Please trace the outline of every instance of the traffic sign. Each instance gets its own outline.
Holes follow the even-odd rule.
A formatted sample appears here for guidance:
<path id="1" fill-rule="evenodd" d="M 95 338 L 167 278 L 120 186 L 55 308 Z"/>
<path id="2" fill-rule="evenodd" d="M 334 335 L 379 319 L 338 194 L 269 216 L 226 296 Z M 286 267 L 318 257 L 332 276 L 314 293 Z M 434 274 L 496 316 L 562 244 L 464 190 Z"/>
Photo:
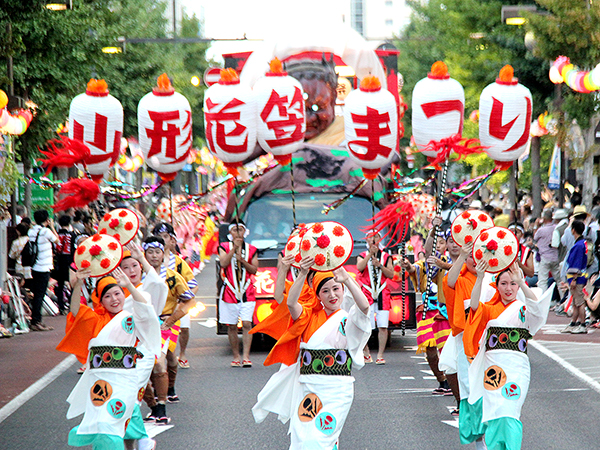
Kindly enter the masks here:
<path id="1" fill-rule="evenodd" d="M 210 87 L 210 86 L 217 83 L 220 79 L 220 71 L 223 69 L 216 67 L 209 67 L 205 72 L 203 76 L 203 80 L 206 86 Z"/>

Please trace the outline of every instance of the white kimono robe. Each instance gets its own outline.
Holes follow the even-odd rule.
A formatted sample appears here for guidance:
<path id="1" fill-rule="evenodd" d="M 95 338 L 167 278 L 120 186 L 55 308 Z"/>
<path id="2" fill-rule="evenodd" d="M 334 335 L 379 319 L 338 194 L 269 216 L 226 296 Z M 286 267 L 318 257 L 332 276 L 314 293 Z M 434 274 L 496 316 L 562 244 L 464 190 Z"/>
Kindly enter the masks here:
<path id="1" fill-rule="evenodd" d="M 470 388 L 469 403 L 473 404 L 483 397 L 483 415 L 482 419 L 484 423 L 498 418 L 507 417 L 519 420 L 522 406 L 526 398 L 530 381 L 530 366 L 527 354 L 519 351 L 503 349 L 485 351 L 488 328 L 493 327 L 524 328 L 533 336 L 546 322 L 553 290 L 548 288 L 538 301 L 533 301 L 522 296 L 511 303 L 499 317 L 489 321 L 479 343 L 479 351 L 468 370 Z M 487 376 L 488 382 L 490 376 L 494 377 L 499 380 L 499 387 L 491 386 L 489 382 L 485 384 L 486 374 L 491 366 L 496 366 L 500 368 L 501 372 L 494 368 Z"/>
<path id="2" fill-rule="evenodd" d="M 83 420 L 77 428 L 77 435 L 94 435 L 103 434 L 123 438 L 126 426 L 134 411 L 141 389 L 145 387 L 154 365 L 155 357 L 160 355 L 160 327 L 157 316 L 152 305 L 133 301 L 132 306 L 133 314 L 123 310 L 112 319 L 89 344 L 88 348 L 104 346 L 134 347 L 139 338 L 138 351 L 144 354 L 144 358 L 138 358 L 135 369 L 94 367 L 88 358 L 85 371 L 67 399 L 70 406 L 66 416 L 70 419 L 84 413 Z M 143 293 L 147 300 L 151 300 L 149 294 Z"/>
<path id="3" fill-rule="evenodd" d="M 290 450 L 330 450 L 336 448 L 337 442 L 353 400 L 354 392 L 354 377 L 333 375 L 300 375 L 301 360 L 290 366 L 282 366 L 280 370 L 273 375 L 258 395 L 258 400 L 252 410 L 256 423 L 262 422 L 270 412 L 276 413 L 283 424 L 290 420 L 291 443 Z M 302 355 L 302 349 L 347 349 L 352 359 L 352 369 L 359 369 L 364 366 L 363 351 L 371 333 L 370 318 L 353 305 L 348 313 L 341 309 L 331 315 L 328 319 L 311 337 L 309 341 L 300 345 Z M 315 394 L 323 407 L 318 407 L 315 401 L 312 406 L 313 416 L 309 421 L 306 416 L 300 419 L 300 408 L 308 394 Z"/>

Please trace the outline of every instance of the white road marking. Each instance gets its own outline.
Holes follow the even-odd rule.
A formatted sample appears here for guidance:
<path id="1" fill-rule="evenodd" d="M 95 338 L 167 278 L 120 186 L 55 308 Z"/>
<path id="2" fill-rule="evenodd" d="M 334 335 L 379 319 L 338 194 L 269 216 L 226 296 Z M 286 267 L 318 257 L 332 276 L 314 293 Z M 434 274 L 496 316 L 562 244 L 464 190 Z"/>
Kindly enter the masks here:
<path id="1" fill-rule="evenodd" d="M 208 328 L 213 328 L 217 326 L 217 322 L 215 318 L 210 318 L 205 321 L 205 322 L 199 324 Z"/>
<path id="2" fill-rule="evenodd" d="M 430 370 L 421 370 L 419 371 L 428 375 L 433 375 L 433 372 Z"/>
<path id="3" fill-rule="evenodd" d="M 413 380 L 416 378 L 412 376 L 401 376 L 400 379 L 405 380 Z"/>
<path id="4" fill-rule="evenodd" d="M 426 380 L 435 380 L 438 379 L 434 376 L 423 376 L 423 379 Z"/>
<path id="5" fill-rule="evenodd" d="M 174 427 L 174 425 L 160 425 L 149 423 L 145 423 L 144 426 L 148 435 L 149 438 L 153 438 L 159 434 L 164 432 Z"/>
<path id="6" fill-rule="evenodd" d="M 36 395 L 65 371 L 72 366 L 76 359 L 75 355 L 70 355 L 37 381 L 0 409 L 0 423 L 2 422 L 21 407 L 25 403 Z"/>
<path id="7" fill-rule="evenodd" d="M 443 423 L 451 426 L 458 429 L 459 428 L 459 424 L 458 420 L 442 420 L 441 422 Z"/>
<path id="8" fill-rule="evenodd" d="M 599 383 L 591 377 L 587 375 L 577 368 L 568 362 L 546 347 L 540 341 L 530 340 L 529 344 L 547 356 L 555 361 L 565 369 L 572 374 L 587 384 L 593 389 L 600 394 L 600 383 Z"/>

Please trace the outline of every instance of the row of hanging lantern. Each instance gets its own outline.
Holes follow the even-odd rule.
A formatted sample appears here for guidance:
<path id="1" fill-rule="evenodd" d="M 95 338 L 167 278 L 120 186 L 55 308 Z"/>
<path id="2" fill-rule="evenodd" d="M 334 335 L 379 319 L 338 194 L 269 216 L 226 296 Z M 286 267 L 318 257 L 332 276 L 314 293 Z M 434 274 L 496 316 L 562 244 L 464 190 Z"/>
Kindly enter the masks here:
<path id="1" fill-rule="evenodd" d="M 171 181 L 185 164 L 192 148 L 192 117 L 191 108 L 186 98 L 174 90 L 166 74 L 162 74 L 158 80 L 157 86 L 140 100 L 138 107 L 138 126 L 140 147 L 145 160 L 150 167 L 157 171 L 164 181 Z M 120 102 L 109 93 L 105 80 L 90 80 L 85 93 L 79 95 L 71 101 L 69 116 L 69 138 L 84 143 L 90 150 L 90 155 L 84 162 L 85 168 L 95 182 L 99 182 L 119 158 L 123 125 L 123 108 Z"/>
<path id="2" fill-rule="evenodd" d="M 4 91 L 0 90 L 0 133 L 14 135 L 22 135 L 28 128 L 32 120 L 33 115 L 29 109 L 20 109 L 17 111 L 12 113 L 6 108 L 8 104 L 8 96 Z"/>
<path id="3" fill-rule="evenodd" d="M 498 167 L 504 169 L 508 167 L 524 153 L 529 142 L 532 111 L 532 99 L 530 91 L 514 77 L 513 67 L 507 65 L 500 71 L 500 75 L 495 82 L 487 86 L 481 93 L 479 105 L 479 139 L 484 151 L 495 161 Z M 414 139 L 418 148 L 430 159 L 437 157 L 436 147 L 429 144 L 462 136 L 465 98 L 463 89 L 459 82 L 450 77 L 444 65 L 435 63 L 428 77 L 418 82 L 413 90 L 412 107 L 412 126 Z"/>

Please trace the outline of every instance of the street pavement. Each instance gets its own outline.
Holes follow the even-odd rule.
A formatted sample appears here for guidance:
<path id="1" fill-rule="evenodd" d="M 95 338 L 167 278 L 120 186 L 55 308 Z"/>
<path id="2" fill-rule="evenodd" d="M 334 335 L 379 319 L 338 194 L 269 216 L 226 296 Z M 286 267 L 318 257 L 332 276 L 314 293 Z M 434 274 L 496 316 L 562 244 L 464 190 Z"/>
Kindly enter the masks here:
<path id="1" fill-rule="evenodd" d="M 192 322 L 188 358 L 192 367 L 178 372 L 177 391 L 182 399 L 181 403 L 167 406 L 167 412 L 172 418 L 171 426 L 151 427 L 148 432 L 157 436 L 158 448 L 187 449 L 284 449 L 289 447 L 288 428 L 271 415 L 261 424 L 255 424 L 251 412 L 257 394 L 278 367 L 263 367 L 266 351 L 257 351 L 252 354 L 254 367 L 250 369 L 233 369 L 228 366 L 231 359 L 227 336 L 216 336 L 214 300 L 214 267 L 211 263 L 197 278 L 201 287 L 198 296 L 207 306 L 206 311 Z M 457 422 L 448 412 L 454 406 L 452 397 L 437 397 L 430 394 L 437 385 L 424 358 L 415 354 L 416 334 L 410 329 L 405 336 L 394 331 L 384 366 L 369 365 L 356 374 L 355 399 L 340 439 L 340 448 L 344 450 L 415 449 L 432 450 L 470 448 L 459 444 Z M 551 312 L 548 323 L 536 337 L 529 349 L 532 371 L 532 383 L 523 410 L 524 436 L 523 449 L 532 450 L 552 449 L 585 450 L 598 448 L 600 434 L 595 417 L 600 416 L 600 332 L 581 336 L 556 334 L 569 320 L 564 317 L 557 317 Z M 0 450 L 41 449 L 66 449 L 67 432 L 81 420 L 66 420 L 66 398 L 78 379 L 76 361 L 53 349 L 60 339 L 65 319 L 56 317 L 46 319 L 56 330 L 48 333 L 32 333 L 0 341 Z"/>

